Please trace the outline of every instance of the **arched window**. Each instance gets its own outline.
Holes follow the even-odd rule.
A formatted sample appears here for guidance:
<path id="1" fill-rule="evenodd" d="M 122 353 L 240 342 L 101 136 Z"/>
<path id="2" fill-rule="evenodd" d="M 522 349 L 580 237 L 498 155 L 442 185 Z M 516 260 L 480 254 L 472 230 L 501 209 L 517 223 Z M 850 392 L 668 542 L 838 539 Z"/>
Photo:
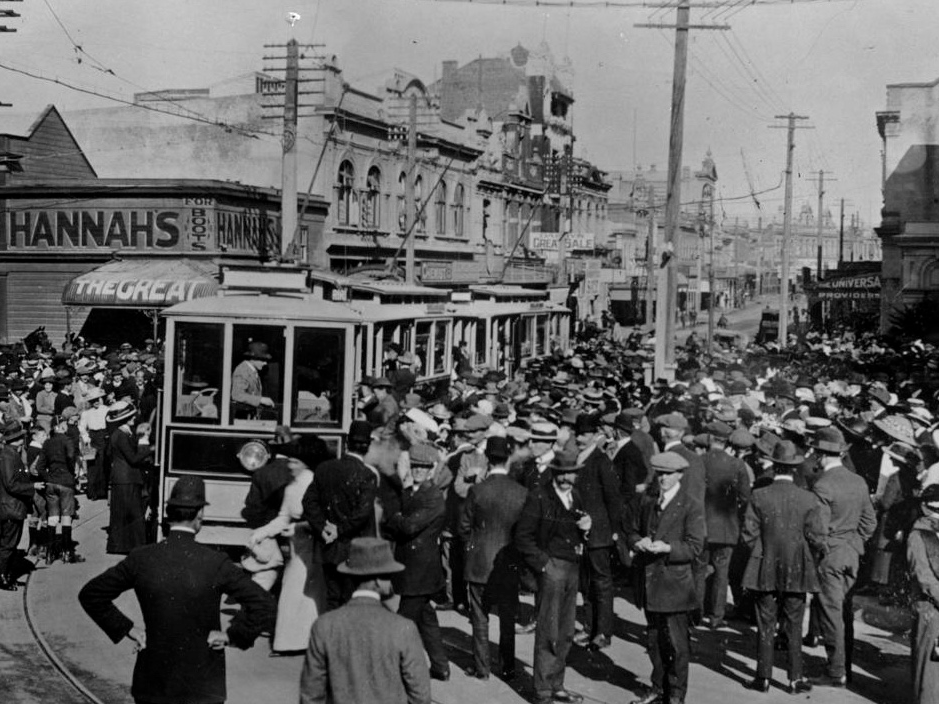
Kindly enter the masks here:
<path id="1" fill-rule="evenodd" d="M 361 225 L 364 227 L 375 229 L 379 228 L 381 220 L 380 215 L 381 179 L 381 174 L 380 169 L 376 166 L 372 166 L 368 171 L 366 183 L 366 191 L 362 209 Z"/>
<path id="2" fill-rule="evenodd" d="M 416 176 L 414 187 L 414 196 L 415 200 L 414 205 L 415 211 L 414 216 L 416 219 L 415 231 L 422 233 L 426 232 L 426 208 L 422 209 L 424 200 L 423 189 L 424 185 L 422 176 Z"/>
<path id="3" fill-rule="evenodd" d="M 464 237 L 464 186 L 458 183 L 454 191 L 453 201 L 451 206 L 452 210 L 452 225 L 453 235 L 457 237 Z"/>
<path id="4" fill-rule="evenodd" d="M 436 190 L 435 207 L 435 222 L 436 234 L 441 235 L 445 235 L 447 230 L 447 187 L 445 182 L 441 180 L 438 185 Z"/>
<path id="5" fill-rule="evenodd" d="M 354 182 L 355 174 L 353 163 L 345 159 L 340 165 L 336 187 L 337 191 L 337 209 L 338 223 L 341 225 L 348 225 L 352 223 L 353 213 L 352 205 L 353 201 Z"/>
<path id="6" fill-rule="evenodd" d="M 397 203 L 397 210 L 396 214 L 397 222 L 397 227 L 400 232 L 404 232 L 406 228 L 405 199 L 406 185 L 406 175 L 403 171 L 399 176 L 398 180 Z"/>

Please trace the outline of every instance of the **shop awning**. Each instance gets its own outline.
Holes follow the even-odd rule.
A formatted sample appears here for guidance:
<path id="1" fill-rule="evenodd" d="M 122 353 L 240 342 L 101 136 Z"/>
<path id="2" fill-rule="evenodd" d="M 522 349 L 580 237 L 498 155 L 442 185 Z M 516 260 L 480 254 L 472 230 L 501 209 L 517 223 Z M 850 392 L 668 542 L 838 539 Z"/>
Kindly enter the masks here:
<path id="1" fill-rule="evenodd" d="M 170 306 L 185 301 L 214 295 L 219 287 L 217 279 L 217 265 L 210 261 L 178 259 L 138 258 L 109 262 L 71 280 L 66 286 L 62 295 L 62 304 L 69 306 L 83 306 L 153 308 Z"/>

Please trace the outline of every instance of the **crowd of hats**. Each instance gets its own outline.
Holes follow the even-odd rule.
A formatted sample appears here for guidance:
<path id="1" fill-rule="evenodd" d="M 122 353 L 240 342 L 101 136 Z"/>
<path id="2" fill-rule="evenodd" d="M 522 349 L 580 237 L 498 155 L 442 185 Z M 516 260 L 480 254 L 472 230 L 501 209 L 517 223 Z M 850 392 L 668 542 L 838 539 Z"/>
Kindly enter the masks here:
<path id="1" fill-rule="evenodd" d="M 568 426 L 570 436 L 607 427 L 632 432 L 645 414 L 651 426 L 668 429 L 690 446 L 708 447 L 715 441 L 743 451 L 758 452 L 780 465 L 801 463 L 809 447 L 819 454 L 844 452 L 855 439 L 876 437 L 894 458 L 927 466 L 939 463 L 939 429 L 935 417 L 939 387 L 939 349 L 921 341 L 892 345 L 873 335 L 839 337 L 810 333 L 793 348 L 783 349 L 774 344 L 703 354 L 698 350 L 679 347 L 676 381 L 659 378 L 647 385 L 643 380 L 653 355 L 653 342 L 638 333 L 621 342 L 601 334 L 527 363 L 511 378 L 496 370 L 465 372 L 452 384 L 449 396 L 424 396 L 418 389 L 404 397 L 403 409 L 412 420 L 424 417 L 434 433 L 503 435 L 511 440 L 556 443 L 559 427 Z M 370 379 L 371 385 L 382 385 L 388 380 Z"/>
<path id="2" fill-rule="evenodd" d="M 127 342 L 111 348 L 87 341 L 80 337 L 72 337 L 58 348 L 47 341 L 32 344 L 32 349 L 27 347 L 26 340 L 10 344 L 0 344 L 0 412 L 3 416 L 4 430 L 3 439 L 8 442 L 18 426 L 23 427 L 12 410 L 11 397 L 35 398 L 36 393 L 49 385 L 56 390 L 68 394 L 74 381 L 84 381 L 84 391 L 81 402 L 82 406 L 89 405 L 99 398 L 108 398 L 110 379 L 132 375 L 142 369 L 147 379 L 158 381 L 164 365 L 160 342 L 149 338 L 137 346 Z M 133 416 L 133 406 L 126 403 L 109 406 L 107 422 L 123 422 Z M 66 406 L 57 417 L 66 420 L 80 412 L 81 408 Z"/>

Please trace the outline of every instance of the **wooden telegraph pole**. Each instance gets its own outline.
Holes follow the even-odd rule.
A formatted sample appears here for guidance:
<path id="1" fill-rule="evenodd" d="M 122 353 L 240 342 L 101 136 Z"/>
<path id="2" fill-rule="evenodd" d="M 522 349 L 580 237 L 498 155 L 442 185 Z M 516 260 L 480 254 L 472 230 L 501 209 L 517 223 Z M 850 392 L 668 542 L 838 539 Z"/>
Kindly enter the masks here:
<path id="1" fill-rule="evenodd" d="M 651 24 L 635 24 L 638 28 L 675 29 L 676 33 L 675 41 L 667 188 L 665 215 L 665 249 L 673 253 L 676 248 L 680 223 L 681 172 L 683 141 L 684 103 L 688 52 L 688 34 L 691 29 L 730 29 L 730 25 L 690 25 L 691 0 L 679 0 L 675 25 Z M 655 377 L 673 379 L 675 370 L 675 314 L 677 306 L 677 281 L 676 258 L 672 255 L 664 264 L 664 272 L 661 278 L 665 288 L 664 295 L 657 296 L 664 305 L 659 306 L 656 314 Z"/>
<path id="2" fill-rule="evenodd" d="M 795 147 L 794 136 L 797 120 L 808 120 L 808 116 L 799 116 L 792 113 L 786 115 L 777 115 L 776 119 L 787 119 L 787 155 L 785 177 L 785 190 L 784 223 L 781 258 L 780 293 L 778 339 L 781 346 L 786 346 L 788 331 L 789 293 L 789 246 L 791 235 L 792 203 L 792 174 L 793 152 Z M 773 125 L 770 129 L 781 129 L 784 127 Z"/>

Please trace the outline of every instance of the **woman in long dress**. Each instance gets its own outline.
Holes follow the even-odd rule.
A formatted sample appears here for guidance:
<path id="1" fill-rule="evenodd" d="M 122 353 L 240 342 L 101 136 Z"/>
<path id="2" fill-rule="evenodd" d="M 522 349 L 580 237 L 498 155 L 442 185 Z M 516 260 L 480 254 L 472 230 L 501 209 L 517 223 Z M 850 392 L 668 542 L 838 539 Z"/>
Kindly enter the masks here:
<path id="1" fill-rule="evenodd" d="M 110 479 L 111 492 L 110 505 L 110 517 L 106 550 L 110 554 L 127 554 L 135 548 L 147 543 L 146 511 L 150 494 L 150 482 L 147 464 L 153 452 L 148 436 L 135 433 L 134 427 L 137 411 L 134 405 L 124 400 L 111 406 L 106 416 L 109 434 L 109 451 L 111 460 Z"/>
<path id="2" fill-rule="evenodd" d="M 325 579 L 321 561 L 317 556 L 317 543 L 308 524 L 300 520 L 302 515 L 302 498 L 314 479 L 314 473 L 305 463 L 291 458 L 289 465 L 294 480 L 285 489 L 283 502 L 278 516 L 266 525 L 255 530 L 250 539 L 251 548 L 269 537 L 284 536 L 289 540 L 290 556 L 284 569 L 278 605 L 276 625 L 272 645 L 272 655 L 290 654 L 307 649 L 312 624 L 325 607 L 326 599 Z"/>

